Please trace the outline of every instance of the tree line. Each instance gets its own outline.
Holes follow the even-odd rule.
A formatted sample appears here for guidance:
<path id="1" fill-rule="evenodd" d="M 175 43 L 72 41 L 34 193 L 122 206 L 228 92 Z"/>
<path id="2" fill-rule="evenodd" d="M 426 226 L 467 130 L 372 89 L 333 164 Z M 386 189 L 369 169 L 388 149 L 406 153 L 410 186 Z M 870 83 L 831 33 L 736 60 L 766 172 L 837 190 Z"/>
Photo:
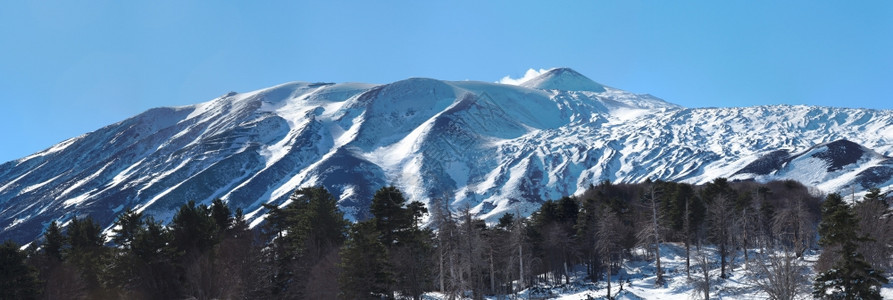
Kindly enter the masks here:
<path id="1" fill-rule="evenodd" d="M 242 210 L 233 210 L 219 198 L 208 205 L 191 202 L 182 205 L 167 224 L 130 209 L 119 215 L 108 237 L 91 217 L 73 218 L 64 224 L 50 223 L 41 239 L 24 249 L 9 240 L 0 247 L 0 298 L 5 299 L 387 299 L 405 298 L 420 299 L 423 293 L 437 290 L 450 299 L 463 298 L 483 299 L 487 295 L 511 295 L 533 285 L 569 283 L 575 266 L 583 266 L 590 281 L 606 281 L 608 299 L 611 284 L 624 284 L 617 276 L 623 262 L 633 259 L 653 261 L 657 288 L 665 285 L 660 246 L 670 242 L 685 248 L 685 271 L 698 298 L 710 299 L 710 285 L 734 272 L 748 272 L 757 287 L 774 299 L 789 299 L 810 292 L 817 298 L 879 299 L 879 286 L 887 281 L 883 273 L 893 271 L 893 215 L 887 195 L 874 188 L 861 201 L 848 203 L 841 195 L 815 196 L 803 185 L 793 181 L 757 182 L 731 182 L 721 178 L 700 186 L 660 181 L 631 184 L 599 183 L 578 196 L 545 201 L 526 219 L 518 211 L 506 212 L 490 225 L 468 207 L 454 211 L 447 199 L 434 199 L 426 206 L 419 202 L 408 202 L 396 187 L 383 187 L 374 194 L 370 207 L 371 218 L 351 224 L 337 207 L 337 200 L 322 187 L 299 188 L 283 206 L 264 205 L 265 223 L 250 230 Z M 821 249 L 812 290 L 808 290 L 802 258 L 808 251 Z M 708 244 L 718 252 L 717 262 L 703 250 Z M 712 279 L 709 269 L 718 264 L 720 276 Z"/>

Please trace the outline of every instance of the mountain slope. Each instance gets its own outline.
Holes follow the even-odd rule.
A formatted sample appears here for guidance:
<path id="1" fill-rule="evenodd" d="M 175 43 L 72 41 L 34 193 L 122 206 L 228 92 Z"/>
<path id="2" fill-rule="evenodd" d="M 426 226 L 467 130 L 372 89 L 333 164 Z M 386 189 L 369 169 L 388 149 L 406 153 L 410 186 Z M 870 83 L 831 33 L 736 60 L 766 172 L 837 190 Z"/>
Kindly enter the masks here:
<path id="1" fill-rule="evenodd" d="M 683 108 L 649 95 L 635 94 L 601 85 L 570 69 L 554 69 L 518 86 L 469 81 L 447 81 L 413 78 L 384 85 L 292 82 L 248 93 L 230 93 L 208 102 L 182 107 L 153 109 L 123 121 L 61 143 L 39 153 L 0 165 L 0 237 L 28 242 L 38 235 L 49 222 L 87 214 L 109 226 L 117 213 L 130 206 L 165 220 L 184 201 L 208 202 L 217 197 L 245 210 L 255 226 L 264 218 L 263 203 L 281 204 L 298 186 L 323 185 L 341 200 L 339 204 L 351 219 L 366 219 L 372 193 L 383 185 L 396 185 L 411 199 L 425 202 L 438 197 L 450 199 L 454 208 L 470 207 L 473 212 L 491 220 L 516 209 L 527 215 L 543 200 L 574 194 L 599 181 L 636 182 L 652 178 L 700 183 L 722 176 L 744 179 L 792 178 L 833 190 L 858 183 L 857 190 L 871 186 L 890 187 L 891 161 L 886 158 L 893 150 L 893 111 L 799 106 L 767 106 L 736 108 Z M 861 150 L 860 159 L 841 161 L 842 181 L 835 173 L 812 181 L 797 170 L 802 157 L 815 146 L 844 139 Z M 761 170 L 754 166 L 772 156 Z"/>

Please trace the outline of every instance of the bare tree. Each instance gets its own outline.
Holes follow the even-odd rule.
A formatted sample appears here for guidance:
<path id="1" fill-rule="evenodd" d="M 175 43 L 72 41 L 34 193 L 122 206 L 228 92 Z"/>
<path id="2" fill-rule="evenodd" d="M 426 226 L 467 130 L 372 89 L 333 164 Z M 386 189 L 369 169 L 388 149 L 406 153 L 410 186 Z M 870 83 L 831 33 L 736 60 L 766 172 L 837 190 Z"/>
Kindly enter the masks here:
<path id="1" fill-rule="evenodd" d="M 619 247 L 622 237 L 622 228 L 624 227 L 616 212 L 608 208 L 602 210 L 601 216 L 598 222 L 596 236 L 598 250 L 605 262 L 607 272 L 606 276 L 607 288 L 607 298 L 612 300 L 611 289 L 611 281 L 613 265 L 616 261 L 618 265 L 622 264 L 622 258 Z M 617 256 L 617 261 L 613 258 Z"/>
<path id="2" fill-rule="evenodd" d="M 766 293 L 770 299 L 777 300 L 792 300 L 806 291 L 809 281 L 805 274 L 806 268 L 795 256 L 793 252 L 786 249 L 778 249 L 758 256 L 749 264 L 748 271 L 752 285 L 758 289 Z"/>
<path id="3" fill-rule="evenodd" d="M 854 211 L 859 220 L 859 227 L 861 231 L 867 238 L 862 241 L 859 246 L 859 251 L 865 258 L 868 263 L 877 268 L 888 271 L 893 271 L 893 211 L 885 202 L 884 197 L 878 189 L 871 189 L 862 201 L 854 206 Z"/>
<path id="4" fill-rule="evenodd" d="M 511 243 L 513 248 L 517 249 L 517 256 L 516 261 L 518 266 L 519 290 L 524 289 L 527 285 L 526 276 L 529 269 L 525 268 L 525 261 L 530 261 L 530 253 L 523 251 L 526 245 L 525 234 L 526 227 L 524 221 L 524 219 L 519 217 L 515 221 L 512 227 L 511 234 Z M 516 210 L 516 216 L 520 216 L 520 212 Z"/>
<path id="5" fill-rule="evenodd" d="M 804 199 L 794 200 L 789 198 L 782 209 L 777 212 L 773 220 L 773 230 L 774 234 L 779 240 L 780 246 L 793 250 L 797 258 L 802 257 L 803 253 L 814 243 L 816 221 L 806 207 Z"/>
<path id="6" fill-rule="evenodd" d="M 440 291 L 448 296 L 448 298 L 453 299 L 457 296 L 458 290 L 454 289 L 451 281 L 455 274 L 456 269 L 455 264 L 457 260 L 454 256 L 454 252 L 456 247 L 457 233 L 457 223 L 444 198 L 438 198 L 431 201 L 431 211 L 432 217 L 431 222 L 431 226 L 437 229 L 436 242 L 436 258 L 438 269 L 436 277 Z"/>
<path id="7" fill-rule="evenodd" d="M 661 233 L 665 231 L 663 224 L 663 216 L 659 209 L 656 187 L 651 185 L 649 192 L 645 197 L 646 204 L 646 209 L 650 212 L 649 225 L 642 228 L 642 230 L 636 235 L 640 243 L 646 246 L 652 245 L 655 253 L 656 275 L 655 286 L 663 286 L 665 282 L 661 265 L 661 259 L 660 248 L 662 240 L 661 239 Z"/>
<path id="8" fill-rule="evenodd" d="M 708 204 L 708 219 L 710 235 L 714 243 L 717 245 L 720 257 L 721 267 L 721 273 L 720 277 L 724 279 L 727 278 L 727 263 L 732 250 L 731 243 L 734 212 L 734 208 L 731 200 L 724 195 L 720 194 L 713 198 L 713 202 Z"/>
<path id="9" fill-rule="evenodd" d="M 708 256 L 704 251 L 698 249 L 696 256 L 694 257 L 700 277 L 697 277 L 691 281 L 692 287 L 692 295 L 695 299 L 704 296 L 700 299 L 709 300 L 710 298 L 710 285 L 711 285 L 709 273 L 710 267 Z"/>

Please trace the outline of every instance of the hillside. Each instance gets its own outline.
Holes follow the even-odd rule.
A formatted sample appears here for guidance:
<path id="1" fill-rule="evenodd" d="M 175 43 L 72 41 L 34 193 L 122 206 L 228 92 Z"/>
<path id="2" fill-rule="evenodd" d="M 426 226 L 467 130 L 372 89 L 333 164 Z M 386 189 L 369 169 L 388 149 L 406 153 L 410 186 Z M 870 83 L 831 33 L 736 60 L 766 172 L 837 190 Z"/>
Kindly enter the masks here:
<path id="1" fill-rule="evenodd" d="M 893 182 L 890 156 L 893 152 L 893 115 L 892 111 L 786 105 L 733 108 L 684 108 L 647 94 L 637 94 L 599 84 L 572 70 L 554 69 L 519 85 L 413 78 L 385 84 L 293 82 L 246 93 L 229 93 L 207 102 L 183 107 L 156 108 L 120 122 L 62 142 L 46 150 L 0 165 L 0 239 L 11 238 L 24 243 L 35 238 L 51 221 L 89 214 L 106 227 L 127 207 L 168 221 L 173 211 L 188 199 L 204 204 L 219 197 L 235 208 L 243 208 L 254 226 L 263 220 L 262 203 L 281 204 L 295 188 L 321 184 L 339 198 L 339 206 L 353 220 L 366 219 L 371 194 L 381 186 L 394 185 L 404 191 L 409 199 L 426 203 L 435 198 L 449 199 L 452 208 L 470 207 L 475 214 L 492 222 L 506 211 L 533 212 L 543 200 L 576 194 L 603 180 L 632 183 L 653 179 L 702 184 L 720 176 L 741 180 L 796 179 L 826 192 L 862 191 L 870 187 L 890 188 Z"/>

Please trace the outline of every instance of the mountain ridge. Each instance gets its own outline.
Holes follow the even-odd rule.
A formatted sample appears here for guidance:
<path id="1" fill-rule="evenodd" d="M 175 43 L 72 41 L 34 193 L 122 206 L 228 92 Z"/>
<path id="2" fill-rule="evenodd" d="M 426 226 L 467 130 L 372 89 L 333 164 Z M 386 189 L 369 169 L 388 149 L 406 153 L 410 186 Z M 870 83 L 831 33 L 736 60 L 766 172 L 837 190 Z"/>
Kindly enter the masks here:
<path id="1" fill-rule="evenodd" d="M 260 203 L 282 204 L 295 188 L 322 184 L 340 199 L 339 206 L 354 220 L 368 217 L 368 199 L 382 185 L 396 185 L 411 199 L 426 202 L 437 197 L 448 198 L 454 210 L 468 207 L 482 218 L 495 219 L 505 212 L 530 213 L 541 201 L 578 193 L 590 185 L 603 181 L 634 182 L 655 179 L 702 183 L 721 176 L 742 180 L 796 179 L 795 173 L 779 173 L 779 165 L 766 165 L 775 175 L 738 172 L 768 154 L 780 150 L 798 154 L 818 145 L 844 139 L 888 157 L 893 149 L 893 111 L 784 105 L 731 108 L 684 108 L 647 94 L 636 94 L 601 85 L 602 91 L 543 89 L 520 86 L 474 81 L 448 81 L 426 78 L 412 78 L 388 84 L 290 82 L 246 93 L 228 93 L 213 100 L 189 106 L 157 108 L 56 145 L 38 153 L 0 165 L 0 236 L 30 242 L 51 221 L 89 213 L 106 227 L 118 212 L 131 207 L 165 221 L 179 205 L 190 199 L 202 203 L 220 197 L 236 208 L 244 208 L 253 226 L 260 223 L 265 213 Z M 825 188 L 871 183 L 884 188 L 892 185 L 888 159 L 844 164 L 849 167 L 826 174 L 847 174 Z"/>

